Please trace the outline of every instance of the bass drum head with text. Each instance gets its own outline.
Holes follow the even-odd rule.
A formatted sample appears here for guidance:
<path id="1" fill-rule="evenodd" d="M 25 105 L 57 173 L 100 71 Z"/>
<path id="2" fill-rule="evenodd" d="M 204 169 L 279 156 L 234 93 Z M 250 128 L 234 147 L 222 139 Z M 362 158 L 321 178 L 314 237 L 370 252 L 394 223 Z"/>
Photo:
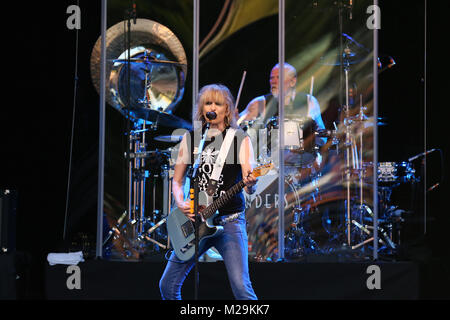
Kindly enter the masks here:
<path id="1" fill-rule="evenodd" d="M 247 228 L 249 247 L 249 257 L 258 261 L 276 260 L 278 253 L 278 224 L 279 216 L 278 173 L 268 174 L 258 178 L 257 188 L 254 194 L 248 195 L 245 191 Z M 285 185 L 284 204 L 285 230 L 288 230 L 293 221 L 295 209 L 300 205 L 300 200 L 296 189 L 294 185 L 286 180 Z"/>

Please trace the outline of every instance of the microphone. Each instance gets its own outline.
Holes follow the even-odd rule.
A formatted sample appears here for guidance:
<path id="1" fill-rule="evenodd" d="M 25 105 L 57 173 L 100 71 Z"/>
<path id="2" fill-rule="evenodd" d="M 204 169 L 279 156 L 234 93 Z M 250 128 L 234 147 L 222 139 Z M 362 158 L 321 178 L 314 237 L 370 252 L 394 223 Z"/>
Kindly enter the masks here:
<path id="1" fill-rule="evenodd" d="M 440 186 L 440 183 L 439 182 L 435 184 L 427 189 L 427 192 L 431 191 Z"/>
<path id="2" fill-rule="evenodd" d="M 435 151 L 436 151 L 436 149 L 432 149 L 427 151 L 412 157 L 407 160 L 410 162 L 412 161 L 415 160 L 420 157 L 425 156 Z"/>
<path id="3" fill-rule="evenodd" d="M 119 227 L 125 217 L 126 217 L 127 213 L 126 210 L 118 220 L 116 226 L 113 226 L 109 232 L 107 237 L 103 243 L 104 246 L 111 237 L 113 233 L 116 233 L 118 235 L 122 234 L 121 233 L 119 229 Z"/>
<path id="4" fill-rule="evenodd" d="M 396 65 L 396 64 L 395 60 L 391 57 L 389 55 L 389 63 L 387 67 L 390 68 L 395 65 Z"/>
<path id="5" fill-rule="evenodd" d="M 208 112 L 207 111 L 206 116 L 209 120 L 213 120 L 216 119 L 217 115 L 215 112 Z"/>

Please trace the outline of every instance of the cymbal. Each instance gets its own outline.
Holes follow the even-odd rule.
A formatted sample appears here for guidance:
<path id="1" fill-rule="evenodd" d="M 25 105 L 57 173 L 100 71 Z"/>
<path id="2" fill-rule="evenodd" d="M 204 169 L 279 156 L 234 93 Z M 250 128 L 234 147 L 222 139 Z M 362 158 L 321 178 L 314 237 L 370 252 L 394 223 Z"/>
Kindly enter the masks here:
<path id="1" fill-rule="evenodd" d="M 345 40 L 345 46 L 340 53 L 336 54 L 331 54 L 327 55 L 327 58 L 321 57 L 321 64 L 325 65 L 334 66 L 347 66 L 357 64 L 365 60 L 366 59 L 370 59 L 370 55 L 371 51 L 362 44 L 358 42 L 348 34 L 342 33 L 341 35 L 343 40 Z"/>
<path id="2" fill-rule="evenodd" d="M 180 142 L 181 141 L 183 136 L 181 135 L 168 135 L 164 136 L 158 136 L 154 138 L 154 140 L 163 142 L 176 143 Z"/>
<path id="3" fill-rule="evenodd" d="M 193 129 L 191 123 L 185 120 L 174 115 L 168 113 L 147 108 L 134 108 L 130 111 L 138 118 L 144 120 L 149 121 L 157 125 L 173 128 L 180 128 L 189 130 Z"/>
<path id="4" fill-rule="evenodd" d="M 330 58 L 320 57 L 320 64 L 330 66 L 345 66 L 357 64 L 361 62 L 365 59 L 353 53 L 346 55 L 335 55 Z M 342 60 L 341 62 L 341 58 L 342 56 Z"/>
<path id="5" fill-rule="evenodd" d="M 344 123 L 356 122 L 358 121 L 367 122 L 368 125 L 372 125 L 373 123 L 373 117 L 370 117 L 364 116 L 362 119 L 359 114 L 354 116 L 348 117 L 344 119 Z M 387 125 L 386 118 L 382 117 L 378 117 L 377 120 L 377 126 L 385 126 Z"/>
<path id="6" fill-rule="evenodd" d="M 167 113 L 172 113 L 180 103 L 184 94 L 186 77 L 188 72 L 186 55 L 182 43 L 170 29 L 156 21 L 138 18 L 130 31 L 129 53 L 124 51 L 124 41 L 128 38 L 128 33 L 123 27 L 123 21 L 119 22 L 107 29 L 106 34 L 106 74 L 105 93 L 106 103 L 127 117 L 129 110 L 142 107 L 140 101 L 146 97 L 151 103 L 150 107 L 157 111 L 163 111 Z M 91 78 L 96 90 L 100 95 L 101 81 L 100 69 L 101 55 L 101 44 L 102 36 L 97 39 L 91 54 Z M 128 56 L 133 63 L 127 64 Z"/>
<path id="7" fill-rule="evenodd" d="M 186 66 L 186 64 L 180 63 L 174 61 L 162 60 L 155 59 L 135 58 L 130 58 L 130 62 L 133 63 L 152 64 L 163 64 L 181 66 Z M 128 59 L 113 59 L 115 60 L 111 60 L 115 63 L 128 63 Z"/>

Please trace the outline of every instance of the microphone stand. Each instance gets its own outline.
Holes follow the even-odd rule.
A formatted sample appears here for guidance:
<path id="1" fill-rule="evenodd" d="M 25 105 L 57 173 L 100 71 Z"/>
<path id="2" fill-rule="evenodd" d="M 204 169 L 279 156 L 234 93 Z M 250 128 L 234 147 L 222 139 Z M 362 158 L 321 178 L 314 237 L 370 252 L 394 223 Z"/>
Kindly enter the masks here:
<path id="1" fill-rule="evenodd" d="M 198 300 L 199 273 L 198 263 L 199 257 L 199 227 L 201 222 L 200 217 L 198 213 L 198 197 L 199 191 L 198 170 L 201 160 L 201 153 L 202 153 L 209 129 L 210 125 L 211 124 L 207 123 L 205 131 L 199 145 L 198 150 L 198 155 L 195 162 L 188 175 L 190 179 L 191 185 L 190 191 L 190 195 L 191 205 L 193 203 L 193 207 L 195 215 L 195 257 L 194 276 L 195 280 L 194 291 L 194 299 Z"/>

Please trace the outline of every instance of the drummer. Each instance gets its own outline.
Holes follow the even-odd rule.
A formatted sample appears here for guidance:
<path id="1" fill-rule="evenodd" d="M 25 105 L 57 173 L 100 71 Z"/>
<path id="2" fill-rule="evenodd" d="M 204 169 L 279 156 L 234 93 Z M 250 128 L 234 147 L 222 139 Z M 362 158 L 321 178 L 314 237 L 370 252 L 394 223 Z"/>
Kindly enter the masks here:
<path id="1" fill-rule="evenodd" d="M 285 77 L 284 87 L 286 94 L 284 114 L 286 118 L 312 118 L 316 122 L 318 130 L 325 129 L 324 123 L 321 116 L 320 106 L 317 99 L 312 95 L 299 92 L 296 92 L 297 76 L 296 69 L 288 63 L 284 63 L 284 79 Z M 277 63 L 271 70 L 269 82 L 270 86 L 270 93 L 265 95 L 259 96 L 250 101 L 246 108 L 239 115 L 239 122 L 260 119 L 266 124 L 273 117 L 278 115 L 278 102 L 279 76 L 279 66 Z"/>

